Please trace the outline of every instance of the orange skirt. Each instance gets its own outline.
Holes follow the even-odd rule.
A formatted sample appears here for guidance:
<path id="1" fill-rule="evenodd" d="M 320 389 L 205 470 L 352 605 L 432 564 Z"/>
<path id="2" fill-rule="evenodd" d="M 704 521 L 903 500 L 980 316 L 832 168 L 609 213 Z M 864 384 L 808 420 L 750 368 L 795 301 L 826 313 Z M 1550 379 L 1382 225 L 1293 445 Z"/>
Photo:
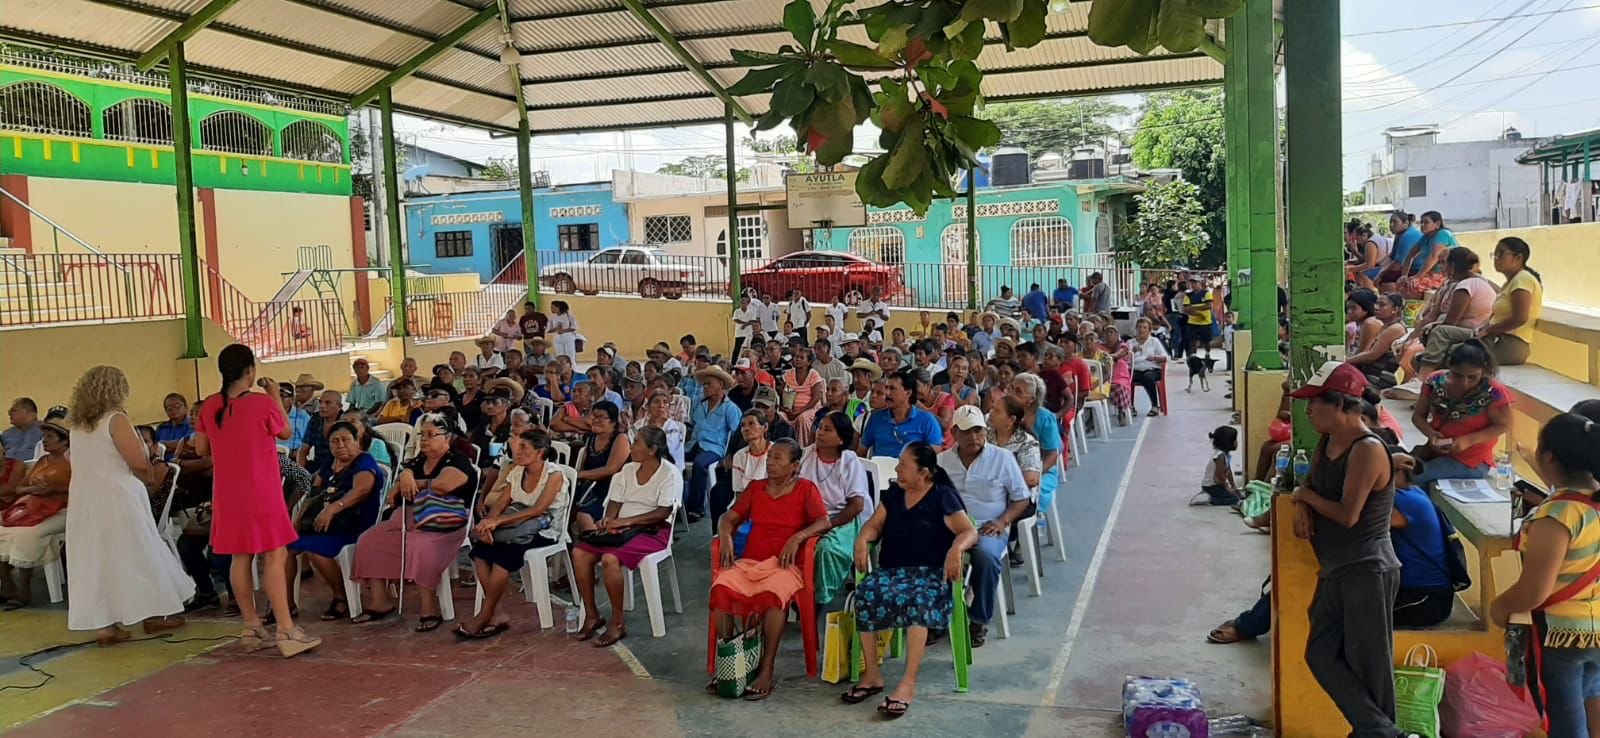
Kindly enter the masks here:
<path id="1" fill-rule="evenodd" d="M 786 608 L 803 587 L 803 580 L 797 567 L 780 567 L 776 557 L 761 560 L 737 559 L 732 567 L 719 571 L 714 575 L 710 596 L 710 609 L 730 613 L 738 617 L 762 614 L 768 610 Z"/>

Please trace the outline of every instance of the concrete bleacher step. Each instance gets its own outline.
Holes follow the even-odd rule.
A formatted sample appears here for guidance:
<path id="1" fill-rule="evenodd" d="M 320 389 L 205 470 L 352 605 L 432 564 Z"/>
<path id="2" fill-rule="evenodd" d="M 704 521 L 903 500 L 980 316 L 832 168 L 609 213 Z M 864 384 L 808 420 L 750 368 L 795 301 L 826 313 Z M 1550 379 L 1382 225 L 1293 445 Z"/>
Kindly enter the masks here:
<path id="1" fill-rule="evenodd" d="M 1523 405 L 1522 411 L 1541 423 L 1556 415 L 1567 411 L 1579 401 L 1600 398 L 1600 388 L 1536 365 L 1528 365 L 1501 367 L 1497 378 L 1513 392 L 1515 401 Z"/>

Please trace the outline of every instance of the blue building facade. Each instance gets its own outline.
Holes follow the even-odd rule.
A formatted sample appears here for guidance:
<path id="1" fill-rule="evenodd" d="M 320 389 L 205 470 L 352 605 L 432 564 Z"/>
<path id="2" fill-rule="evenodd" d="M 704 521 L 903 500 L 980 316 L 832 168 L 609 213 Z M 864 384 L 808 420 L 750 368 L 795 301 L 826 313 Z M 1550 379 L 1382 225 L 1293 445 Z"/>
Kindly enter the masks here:
<path id="1" fill-rule="evenodd" d="M 509 264 L 520 263 L 522 256 L 522 211 L 517 191 L 504 191 L 413 197 L 404 205 L 408 248 L 408 265 L 421 271 L 433 273 L 476 273 L 487 282 Z M 534 190 L 535 241 L 538 251 L 587 252 L 610 247 L 628 241 L 629 227 L 626 205 L 614 201 L 610 182 L 553 186 Z"/>

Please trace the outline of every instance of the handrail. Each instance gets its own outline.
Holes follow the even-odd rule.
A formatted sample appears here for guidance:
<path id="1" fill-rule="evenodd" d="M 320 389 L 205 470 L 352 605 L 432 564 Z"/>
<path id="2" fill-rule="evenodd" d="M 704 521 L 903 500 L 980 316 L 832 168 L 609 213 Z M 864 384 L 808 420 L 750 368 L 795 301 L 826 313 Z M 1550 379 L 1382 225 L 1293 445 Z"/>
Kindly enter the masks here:
<path id="1" fill-rule="evenodd" d="M 89 252 L 99 257 L 118 270 L 126 276 L 131 276 L 130 270 L 110 258 L 105 254 L 34 208 L 26 202 L 0 186 L 0 194 L 18 204 L 35 217 L 49 225 L 56 231 L 66 236 Z"/>

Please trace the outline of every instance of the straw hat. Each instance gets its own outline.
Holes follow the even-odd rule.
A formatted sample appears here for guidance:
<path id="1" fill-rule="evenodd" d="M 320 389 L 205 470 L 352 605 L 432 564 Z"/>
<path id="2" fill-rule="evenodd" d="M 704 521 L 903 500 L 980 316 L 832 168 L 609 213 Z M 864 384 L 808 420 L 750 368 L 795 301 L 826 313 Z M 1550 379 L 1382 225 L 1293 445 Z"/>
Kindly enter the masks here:
<path id="1" fill-rule="evenodd" d="M 485 393 L 493 394 L 496 390 L 504 389 L 510 393 L 512 404 L 520 404 L 525 395 L 525 391 L 521 384 L 508 377 L 499 377 L 489 381 L 484 386 Z"/>
<path id="2" fill-rule="evenodd" d="M 482 336 L 474 340 L 474 345 L 481 347 L 487 345 L 492 347 L 496 343 L 496 339 L 490 336 Z"/>
<path id="3" fill-rule="evenodd" d="M 669 357 L 672 355 L 671 349 L 667 343 L 663 342 L 659 342 L 647 351 L 645 355 L 652 357 L 658 354 Z"/>
<path id="4" fill-rule="evenodd" d="M 294 381 L 294 386 L 297 388 L 309 386 L 318 391 L 322 391 L 325 387 L 324 383 L 318 380 L 311 373 L 301 373 Z"/>
<path id="5" fill-rule="evenodd" d="M 694 375 L 697 380 L 704 381 L 708 378 L 714 378 L 721 382 L 725 388 L 730 388 L 734 386 L 735 382 L 732 376 L 720 367 L 713 365 L 704 369 L 696 371 Z"/>
<path id="6" fill-rule="evenodd" d="M 883 369 L 877 364 L 865 358 L 858 358 L 847 368 L 852 372 L 859 370 L 867 371 L 875 382 L 883 376 Z"/>

